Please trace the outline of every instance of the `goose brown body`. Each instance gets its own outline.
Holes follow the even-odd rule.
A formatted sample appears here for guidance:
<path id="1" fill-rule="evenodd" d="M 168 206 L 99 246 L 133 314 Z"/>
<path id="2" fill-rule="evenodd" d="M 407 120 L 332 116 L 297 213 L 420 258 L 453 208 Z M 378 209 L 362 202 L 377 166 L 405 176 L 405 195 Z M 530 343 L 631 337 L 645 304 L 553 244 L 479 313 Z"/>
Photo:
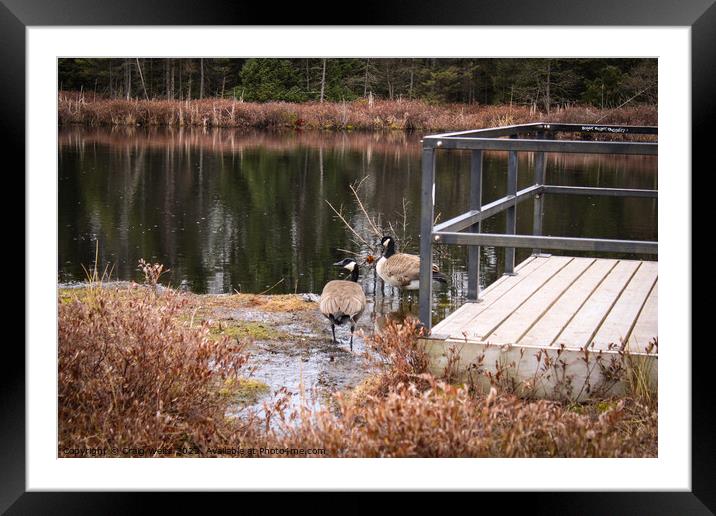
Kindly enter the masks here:
<path id="1" fill-rule="evenodd" d="M 330 321 L 334 343 L 336 342 L 335 331 L 335 326 L 350 322 L 351 332 L 350 346 L 352 351 L 353 335 L 356 323 L 364 311 L 366 304 L 366 299 L 362 288 L 358 281 L 358 268 L 355 260 L 347 258 L 340 262 L 333 264 L 342 266 L 351 272 L 351 280 L 331 280 L 324 286 L 319 303 L 319 311 Z"/>
<path id="2" fill-rule="evenodd" d="M 419 279 L 420 260 L 417 256 L 402 253 L 393 255 L 388 258 L 382 257 L 378 260 L 376 267 L 378 275 L 387 283 L 392 286 L 400 288 L 409 288 L 412 283 Z"/>
<path id="3" fill-rule="evenodd" d="M 380 243 L 386 248 L 384 254 L 378 261 L 376 265 L 376 270 L 379 276 L 388 284 L 394 287 L 410 290 L 415 290 L 419 288 L 420 268 L 420 256 L 404 253 L 395 253 L 395 245 L 392 237 L 384 237 Z M 441 282 L 446 282 L 445 276 L 438 270 L 440 269 L 433 263 L 432 272 L 432 279 Z"/>
<path id="4" fill-rule="evenodd" d="M 340 325 L 350 320 L 355 324 L 362 314 L 366 305 L 366 299 L 363 290 L 359 284 L 353 281 L 341 280 L 332 280 L 325 285 L 321 295 L 319 309 L 321 313 L 335 324 Z"/>

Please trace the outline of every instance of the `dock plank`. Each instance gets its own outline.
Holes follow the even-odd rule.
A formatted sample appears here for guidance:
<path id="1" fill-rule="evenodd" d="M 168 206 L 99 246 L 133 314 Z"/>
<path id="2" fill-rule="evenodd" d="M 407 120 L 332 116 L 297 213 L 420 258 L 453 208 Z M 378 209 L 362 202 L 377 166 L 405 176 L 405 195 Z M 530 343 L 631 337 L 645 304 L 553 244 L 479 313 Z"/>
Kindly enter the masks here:
<path id="1" fill-rule="evenodd" d="M 591 340 L 594 344 L 594 349 L 619 349 L 627 339 L 645 302 L 657 279 L 657 262 L 644 261 L 624 289 Z"/>
<path id="2" fill-rule="evenodd" d="M 596 258 L 590 257 L 538 256 L 529 262 L 518 276 L 504 276 L 483 291 L 485 302 L 469 303 L 446 318 L 442 324 L 449 332 L 421 339 L 429 359 L 429 371 L 440 375 L 450 366 L 460 381 L 474 381 L 480 388 L 489 389 L 500 373 L 505 374 L 514 389 L 524 395 L 560 399 L 590 400 L 631 392 L 631 376 L 614 376 L 612 368 L 625 367 L 627 371 L 638 371 L 640 384 L 650 392 L 656 392 L 658 385 L 658 347 L 648 347 L 658 336 L 658 262 Z M 623 354 L 619 348 L 607 344 L 624 339 L 631 356 Z M 581 348 L 589 346 L 600 353 L 584 353 Z M 460 354 L 456 363 L 454 352 Z"/>
<path id="3" fill-rule="evenodd" d="M 546 263 L 527 276 L 504 295 L 483 310 L 480 314 L 469 321 L 466 330 L 469 337 L 481 339 L 488 335 L 548 281 L 575 258 L 570 257 L 556 256 L 548 259 Z"/>
<path id="4" fill-rule="evenodd" d="M 633 353 L 640 352 L 645 352 L 650 342 L 657 337 L 658 323 L 658 281 L 657 281 L 648 297 L 644 306 L 628 339 L 628 351 Z M 652 350 L 653 353 L 658 350 Z"/>
<path id="5" fill-rule="evenodd" d="M 555 340 L 553 345 L 563 345 L 570 348 L 582 348 L 589 344 L 596 330 L 600 325 L 638 268 L 641 262 L 621 259 L 583 305 Z"/>
<path id="6" fill-rule="evenodd" d="M 575 258 L 551 278 L 483 340 L 496 344 L 516 344 L 520 339 L 550 308 L 589 267 L 595 262 L 595 258 Z"/>
<path id="7" fill-rule="evenodd" d="M 480 302 L 469 302 L 463 305 L 449 316 L 433 327 L 432 333 L 438 335 L 448 335 L 458 338 L 463 338 L 464 325 L 498 299 L 530 274 L 548 262 L 549 257 L 537 257 L 531 256 L 516 267 L 514 275 L 504 275 L 499 278 L 480 293 Z"/>
<path id="8" fill-rule="evenodd" d="M 519 341 L 519 345 L 549 347 L 594 291 L 619 261 L 614 259 L 598 259 L 584 272 L 537 322 Z"/>
<path id="9" fill-rule="evenodd" d="M 484 289 L 480 294 L 481 303 L 485 301 L 493 301 L 497 299 L 524 278 L 538 268 L 547 263 L 548 257 L 538 257 L 530 256 L 528 259 L 520 263 L 515 269 L 515 273 L 511 275 L 504 274 L 494 282 Z"/>

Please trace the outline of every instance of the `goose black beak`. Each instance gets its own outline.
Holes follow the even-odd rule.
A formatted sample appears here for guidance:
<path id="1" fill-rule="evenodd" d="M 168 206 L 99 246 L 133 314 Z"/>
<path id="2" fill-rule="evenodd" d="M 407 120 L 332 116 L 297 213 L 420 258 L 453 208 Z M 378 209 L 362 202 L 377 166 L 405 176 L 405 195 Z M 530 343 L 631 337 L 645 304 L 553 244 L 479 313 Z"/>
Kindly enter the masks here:
<path id="1" fill-rule="evenodd" d="M 332 264 L 335 266 L 341 266 L 343 265 L 342 261 L 338 262 Z"/>

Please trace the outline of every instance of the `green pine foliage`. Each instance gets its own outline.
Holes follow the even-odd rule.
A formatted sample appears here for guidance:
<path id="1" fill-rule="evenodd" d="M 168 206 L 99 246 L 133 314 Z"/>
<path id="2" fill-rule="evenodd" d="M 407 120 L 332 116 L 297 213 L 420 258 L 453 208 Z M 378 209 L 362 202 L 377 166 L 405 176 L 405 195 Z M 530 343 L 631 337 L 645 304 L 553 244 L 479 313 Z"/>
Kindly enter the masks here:
<path id="1" fill-rule="evenodd" d="M 81 91 L 96 98 L 143 98 L 145 93 L 149 99 L 189 100 L 200 98 L 202 90 L 204 98 L 232 98 L 255 102 L 309 102 L 314 101 L 347 102 L 366 97 L 389 100 L 420 100 L 433 104 L 506 104 L 527 106 L 544 112 L 575 104 L 585 104 L 603 108 L 616 107 L 626 102 L 633 104 L 657 104 L 657 59 L 538 59 L 404 58 L 301 58 L 294 59 L 260 58 L 149 59 L 59 58 L 59 89 L 67 91 Z"/>
<path id="2" fill-rule="evenodd" d="M 277 101 L 302 102 L 308 100 L 308 93 L 300 87 L 300 77 L 298 71 L 288 59 L 250 59 L 243 66 L 239 75 L 241 89 L 245 92 L 244 99 L 248 101 L 256 101 L 260 102 Z"/>

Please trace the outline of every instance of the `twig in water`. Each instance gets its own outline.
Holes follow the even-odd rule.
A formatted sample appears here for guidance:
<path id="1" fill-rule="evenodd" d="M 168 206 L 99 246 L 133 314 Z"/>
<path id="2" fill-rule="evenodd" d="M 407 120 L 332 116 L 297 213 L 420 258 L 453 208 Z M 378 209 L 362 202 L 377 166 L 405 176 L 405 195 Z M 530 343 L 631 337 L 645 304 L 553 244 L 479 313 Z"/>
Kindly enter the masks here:
<path id="1" fill-rule="evenodd" d="M 355 188 L 358 189 L 362 186 L 362 185 L 369 177 L 370 176 L 366 175 L 359 181 L 355 184 Z"/>
<path id="2" fill-rule="evenodd" d="M 365 216 L 377 237 L 383 236 L 371 218 L 368 214 L 357 192 L 356 188 L 352 185 L 349 186 L 357 202 L 359 207 Z M 362 184 L 362 180 L 358 185 Z"/>
<path id="3" fill-rule="evenodd" d="M 406 201 L 405 197 L 403 197 L 402 202 L 403 211 L 402 216 L 402 222 L 403 236 L 405 236 L 407 231 L 407 206 L 408 202 Z"/>
<path id="4" fill-rule="evenodd" d="M 267 289 L 259 293 L 258 295 L 262 295 L 268 292 L 281 283 L 285 280 L 285 278 L 281 278 L 280 280 L 273 285 Z"/>
<path id="5" fill-rule="evenodd" d="M 337 210 L 335 208 L 328 200 L 324 200 L 334 212 L 340 219 L 349 230 L 363 243 L 369 247 L 371 247 L 369 243 L 356 232 L 346 220 L 341 213 Z"/>
<path id="6" fill-rule="evenodd" d="M 356 252 L 345 249 L 340 248 L 336 248 L 337 251 L 339 251 L 359 257 L 361 256 L 361 253 Z"/>

